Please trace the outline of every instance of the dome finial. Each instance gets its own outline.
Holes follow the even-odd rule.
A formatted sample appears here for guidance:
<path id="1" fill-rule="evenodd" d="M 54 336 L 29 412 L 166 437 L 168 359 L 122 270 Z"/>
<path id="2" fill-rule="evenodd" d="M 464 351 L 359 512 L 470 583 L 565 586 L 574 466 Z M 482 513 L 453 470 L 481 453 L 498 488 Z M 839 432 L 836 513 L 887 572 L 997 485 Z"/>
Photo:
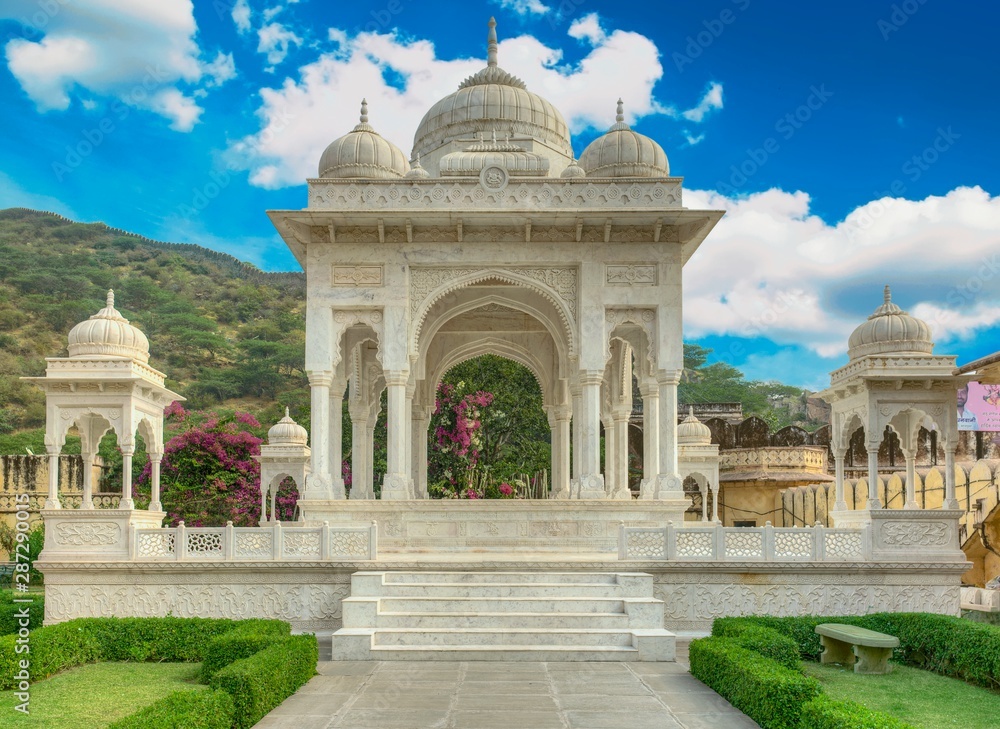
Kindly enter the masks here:
<path id="1" fill-rule="evenodd" d="M 288 418 L 290 417 L 289 407 L 287 405 L 285 408 L 285 417 Z"/>
<path id="2" fill-rule="evenodd" d="M 693 406 L 694 405 L 690 405 L 689 408 L 689 417 L 695 417 Z"/>
<path id="3" fill-rule="evenodd" d="M 489 19 L 488 48 L 488 67 L 496 67 L 498 64 L 498 45 L 496 29 L 496 22 L 494 16 Z"/>
<path id="4" fill-rule="evenodd" d="M 624 106 L 623 101 L 620 97 L 617 103 L 617 107 L 616 122 L 621 123 L 625 121 L 624 112 Z"/>
<path id="5" fill-rule="evenodd" d="M 106 304 L 107 308 L 114 308 L 115 301 L 114 294 L 114 289 L 109 289 L 107 293 L 106 300 Z"/>
<path id="6" fill-rule="evenodd" d="M 890 287 L 887 283 L 884 288 L 884 304 L 891 304 L 891 292 Z"/>
<path id="7" fill-rule="evenodd" d="M 363 124 L 367 124 L 369 120 L 368 117 L 368 106 L 367 102 L 365 98 L 363 98 L 361 106 L 361 111 L 360 122 Z"/>

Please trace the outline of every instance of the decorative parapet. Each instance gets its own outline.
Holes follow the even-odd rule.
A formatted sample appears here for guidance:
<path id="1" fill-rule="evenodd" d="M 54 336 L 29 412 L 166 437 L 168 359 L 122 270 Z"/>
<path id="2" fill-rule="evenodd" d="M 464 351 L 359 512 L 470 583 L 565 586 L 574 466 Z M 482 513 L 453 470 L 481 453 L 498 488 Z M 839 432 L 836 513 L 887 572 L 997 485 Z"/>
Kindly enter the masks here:
<path id="1" fill-rule="evenodd" d="M 440 179 L 416 180 L 409 182 L 368 182 L 362 183 L 324 179 L 309 179 L 308 210 L 402 210 L 528 208 L 553 209 L 601 209 L 628 204 L 629 208 L 682 208 L 682 189 L 680 179 L 651 180 L 590 180 L 572 181 L 548 179 L 512 178 L 497 189 L 485 187 L 477 180 L 475 184 Z"/>
<path id="2" fill-rule="evenodd" d="M 234 527 L 230 521 L 225 527 L 189 528 L 182 521 L 176 528 L 134 529 L 130 541 L 129 558 L 136 561 L 276 561 L 377 560 L 377 524 L 373 521 L 370 526 L 330 526 L 327 521 L 320 526 L 301 526 L 283 527 L 280 522 L 266 527 Z"/>
<path id="3" fill-rule="evenodd" d="M 825 475 L 827 468 L 827 450 L 821 447 L 791 446 L 787 447 L 773 447 L 730 449 L 721 452 L 720 469 L 727 471 L 750 471 L 755 472 L 765 469 L 807 471 Z"/>
<path id="4" fill-rule="evenodd" d="M 844 380 L 859 374 L 892 374 L 924 376 L 950 376 L 955 368 L 957 356 L 913 355 L 869 355 L 857 359 L 831 373 L 831 387 Z M 932 371 L 940 368 L 938 374 Z"/>
<path id="5" fill-rule="evenodd" d="M 862 512 L 870 519 L 872 534 L 872 556 L 874 560 L 895 561 L 919 560 L 923 561 L 962 562 L 966 559 L 959 542 L 959 518 L 966 512 L 959 510 L 873 509 Z"/>
<path id="6" fill-rule="evenodd" d="M 871 559 L 871 538 L 869 528 L 849 529 L 831 529 L 820 526 L 801 528 L 776 528 L 769 524 L 759 528 L 711 526 L 705 527 L 675 527 L 671 524 L 661 528 L 628 527 L 623 524 L 619 531 L 619 560 L 712 561 L 812 562 L 867 561 Z"/>

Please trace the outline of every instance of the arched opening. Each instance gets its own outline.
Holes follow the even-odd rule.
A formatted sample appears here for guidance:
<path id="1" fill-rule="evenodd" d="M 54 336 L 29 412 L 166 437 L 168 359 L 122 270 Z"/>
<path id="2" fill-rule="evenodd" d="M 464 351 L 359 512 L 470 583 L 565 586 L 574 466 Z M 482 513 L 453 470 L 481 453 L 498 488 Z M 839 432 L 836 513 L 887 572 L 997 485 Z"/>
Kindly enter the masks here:
<path id="1" fill-rule="evenodd" d="M 435 403 L 428 430 L 428 492 L 431 498 L 546 498 L 548 491 L 548 471 L 551 458 L 550 426 L 543 405 L 543 392 L 536 373 L 515 359 L 493 354 L 481 354 L 452 365 L 444 374 L 436 390 Z"/>

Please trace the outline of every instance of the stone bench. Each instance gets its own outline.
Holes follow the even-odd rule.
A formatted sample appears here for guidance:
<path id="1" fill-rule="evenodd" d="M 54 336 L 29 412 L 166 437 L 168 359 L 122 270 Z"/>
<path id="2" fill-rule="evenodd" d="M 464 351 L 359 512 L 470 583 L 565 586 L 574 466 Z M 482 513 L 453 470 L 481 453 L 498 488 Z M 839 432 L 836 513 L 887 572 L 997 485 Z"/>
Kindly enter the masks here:
<path id="1" fill-rule="evenodd" d="M 882 674 L 889 673 L 891 668 L 888 662 L 894 648 L 899 647 L 899 638 L 855 626 L 840 624 L 821 624 L 816 626 L 815 631 L 819 635 L 824 650 L 820 657 L 820 663 L 838 663 L 846 665 L 854 664 L 854 672 L 866 674 Z"/>

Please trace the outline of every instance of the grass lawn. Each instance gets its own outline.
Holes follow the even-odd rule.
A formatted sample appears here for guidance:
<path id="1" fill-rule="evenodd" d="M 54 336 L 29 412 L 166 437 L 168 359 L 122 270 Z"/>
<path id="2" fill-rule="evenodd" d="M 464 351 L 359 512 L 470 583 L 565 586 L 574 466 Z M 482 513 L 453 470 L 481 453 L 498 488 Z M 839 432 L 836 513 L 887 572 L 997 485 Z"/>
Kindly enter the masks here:
<path id="1" fill-rule="evenodd" d="M 1000 715 L 1000 694 L 970 685 L 962 681 L 906 666 L 894 665 L 892 673 L 884 675 L 857 675 L 849 668 L 803 661 L 802 666 L 806 674 L 814 677 L 822 683 L 824 692 L 834 699 L 855 701 L 875 710 L 880 710 L 923 729 L 943 729 L 949 727 L 961 727 L 965 729 L 997 729 Z"/>
<path id="2" fill-rule="evenodd" d="M 18 703 L 12 691 L 0 691 L 0 725 L 7 727 L 45 727 L 55 729 L 98 729 L 124 717 L 177 690 L 206 690 L 206 686 L 196 683 L 201 663 L 98 663 L 67 670 L 31 686 L 30 714 L 26 716 L 13 709 Z"/>

